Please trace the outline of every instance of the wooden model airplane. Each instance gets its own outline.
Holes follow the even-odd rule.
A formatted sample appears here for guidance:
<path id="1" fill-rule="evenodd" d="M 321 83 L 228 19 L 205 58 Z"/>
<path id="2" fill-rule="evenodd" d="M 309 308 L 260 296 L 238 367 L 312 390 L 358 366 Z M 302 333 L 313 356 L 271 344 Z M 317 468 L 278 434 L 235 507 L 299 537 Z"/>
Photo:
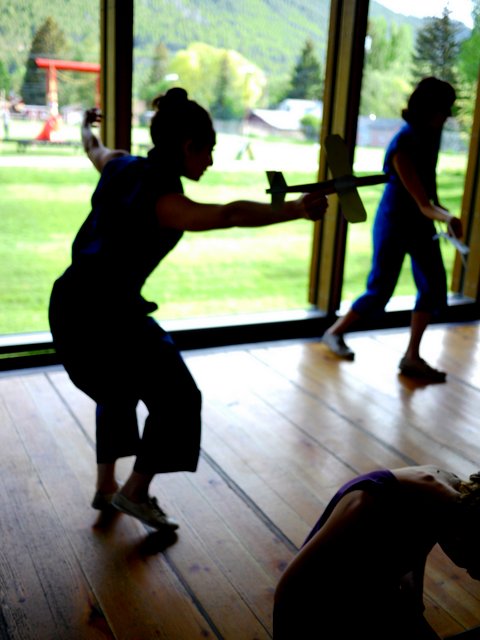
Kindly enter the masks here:
<path id="1" fill-rule="evenodd" d="M 287 185 L 282 172 L 271 171 L 267 172 L 270 187 L 266 192 L 272 195 L 272 207 L 280 207 L 287 193 L 305 193 L 320 192 L 325 194 L 338 193 L 343 214 L 346 220 L 352 223 L 366 221 L 366 212 L 357 190 L 358 187 L 374 185 L 387 182 L 386 174 L 381 174 L 358 177 L 353 175 L 353 170 L 348 157 L 348 151 L 344 141 L 338 134 L 332 134 L 325 139 L 324 144 L 327 156 L 327 162 L 334 179 L 322 182 L 294 185 Z"/>

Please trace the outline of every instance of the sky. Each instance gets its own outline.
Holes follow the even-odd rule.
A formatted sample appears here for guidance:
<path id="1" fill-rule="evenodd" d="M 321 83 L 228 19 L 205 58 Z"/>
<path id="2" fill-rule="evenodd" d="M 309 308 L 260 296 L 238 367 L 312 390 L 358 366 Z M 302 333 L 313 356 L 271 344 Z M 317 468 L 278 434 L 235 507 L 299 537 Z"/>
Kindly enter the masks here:
<path id="1" fill-rule="evenodd" d="M 473 24 L 471 15 L 472 9 L 472 0 L 375 0 L 380 4 L 397 13 L 419 17 L 425 17 L 430 16 L 441 17 L 445 6 L 451 11 L 450 18 L 464 23 L 467 27 L 472 28 Z"/>

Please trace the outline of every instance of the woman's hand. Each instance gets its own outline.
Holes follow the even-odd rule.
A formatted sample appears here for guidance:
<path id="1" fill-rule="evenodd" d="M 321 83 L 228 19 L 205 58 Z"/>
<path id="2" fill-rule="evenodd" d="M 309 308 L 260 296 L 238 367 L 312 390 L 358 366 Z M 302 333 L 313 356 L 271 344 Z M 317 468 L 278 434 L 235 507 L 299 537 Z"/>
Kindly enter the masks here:
<path id="1" fill-rule="evenodd" d="M 312 221 L 322 220 L 328 207 L 328 199 L 324 194 L 317 192 L 313 192 L 302 196 L 297 200 L 297 204 L 303 208 L 304 212 L 302 216 L 300 216 Z"/>
<path id="2" fill-rule="evenodd" d="M 92 125 L 100 123 L 102 119 L 102 115 L 99 109 L 94 107 L 86 110 L 83 117 L 81 129 L 81 135 L 83 147 L 88 157 L 97 170 L 101 172 L 106 164 L 112 159 L 127 155 L 127 151 L 121 150 L 113 150 L 104 146 L 101 140 L 92 130 Z"/>
<path id="3" fill-rule="evenodd" d="M 452 216 L 449 220 L 447 224 L 448 234 L 453 237 L 460 238 L 463 236 L 463 226 L 460 218 Z"/>
<path id="4" fill-rule="evenodd" d="M 87 109 L 84 113 L 82 125 L 84 127 L 88 127 L 93 124 L 100 123 L 102 118 L 102 114 L 98 108 L 94 107 L 94 108 Z"/>

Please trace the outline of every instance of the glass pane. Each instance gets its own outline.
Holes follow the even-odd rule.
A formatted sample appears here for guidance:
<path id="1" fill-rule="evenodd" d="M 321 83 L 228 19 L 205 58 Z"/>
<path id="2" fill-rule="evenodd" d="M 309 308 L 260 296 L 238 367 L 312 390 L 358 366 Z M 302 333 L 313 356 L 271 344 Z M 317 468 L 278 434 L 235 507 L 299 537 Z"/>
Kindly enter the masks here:
<path id="1" fill-rule="evenodd" d="M 144 2 L 135 2 L 134 119 L 134 150 L 143 154 L 149 146 L 148 122 L 152 97 L 174 86 L 181 86 L 213 115 L 217 134 L 214 164 L 198 184 L 184 179 L 185 193 L 197 201 L 223 203 L 240 199 L 268 201 L 266 170 L 281 170 L 290 184 L 315 181 L 318 165 L 322 86 L 329 13 L 329 2 L 317 2 L 304 6 L 279 4 L 279 11 L 270 3 L 177 3 L 159 0 Z M 162 263 L 146 284 L 143 295 L 159 303 L 158 317 L 172 319 L 300 309 L 307 309 L 312 227 L 306 220 L 260 229 L 235 229 L 201 233 L 187 233 L 177 247 Z M 289 86 L 295 66 L 302 59 L 309 81 L 303 84 L 300 67 L 295 85 Z"/>
<path id="2" fill-rule="evenodd" d="M 405 123 L 400 114 L 420 77 L 434 75 L 451 82 L 455 87 L 458 98 L 455 105 L 454 117 L 448 119 L 443 130 L 441 150 L 437 167 L 439 202 L 457 217 L 460 213 L 467 160 L 469 133 L 471 129 L 474 96 L 476 95 L 476 77 L 468 79 L 462 71 L 463 42 L 471 37 L 472 18 L 465 10 L 469 2 L 449 2 L 450 14 L 444 12 L 445 3 L 409 3 L 392 0 L 370 3 L 369 32 L 366 43 L 364 75 L 354 168 L 358 174 L 378 173 L 382 171 L 385 150 L 393 136 Z M 347 251 L 342 298 L 345 305 L 364 292 L 366 279 L 370 269 L 372 250 L 372 226 L 383 189 L 378 186 L 361 189 L 361 195 L 367 209 L 368 219 L 364 225 L 349 225 Z M 411 272 L 410 260 L 406 257 L 390 307 L 395 305 L 398 297 L 414 295 L 416 291 Z M 441 51 L 441 38 L 454 40 L 451 48 L 444 48 L 453 58 L 444 53 L 440 64 L 434 56 L 439 53 L 422 45 L 423 39 L 433 33 Z M 456 250 L 449 241 L 440 241 L 449 283 Z M 433 16 L 427 10 L 435 4 L 439 12 Z M 445 225 L 435 223 L 439 231 L 445 231 Z M 465 20 L 469 26 L 462 24 L 458 20 Z"/>
<path id="3" fill-rule="evenodd" d="M 68 265 L 71 243 L 75 233 L 88 212 L 89 200 L 97 176 L 80 148 L 79 124 L 83 108 L 96 103 L 99 61 L 99 0 L 84 0 L 80 3 L 59 0 L 39 5 L 35 12 L 27 10 L 26 3 L 3 3 L 0 60 L 0 111 L 2 115 L 0 126 L 0 232 L 2 240 L 0 246 L 0 334 L 23 333 L 48 330 L 48 301 L 53 282 Z"/>

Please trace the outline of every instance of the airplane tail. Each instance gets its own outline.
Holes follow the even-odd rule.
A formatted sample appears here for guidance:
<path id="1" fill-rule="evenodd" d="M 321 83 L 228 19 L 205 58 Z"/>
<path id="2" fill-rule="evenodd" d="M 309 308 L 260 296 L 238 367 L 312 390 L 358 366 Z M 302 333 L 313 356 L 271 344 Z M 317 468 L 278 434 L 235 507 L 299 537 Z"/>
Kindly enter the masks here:
<path id="1" fill-rule="evenodd" d="M 287 184 L 284 178 L 282 173 L 277 171 L 267 171 L 267 177 L 269 182 L 270 188 L 267 192 L 272 194 L 272 207 L 275 209 L 279 208 L 283 203 L 285 199 Z"/>

